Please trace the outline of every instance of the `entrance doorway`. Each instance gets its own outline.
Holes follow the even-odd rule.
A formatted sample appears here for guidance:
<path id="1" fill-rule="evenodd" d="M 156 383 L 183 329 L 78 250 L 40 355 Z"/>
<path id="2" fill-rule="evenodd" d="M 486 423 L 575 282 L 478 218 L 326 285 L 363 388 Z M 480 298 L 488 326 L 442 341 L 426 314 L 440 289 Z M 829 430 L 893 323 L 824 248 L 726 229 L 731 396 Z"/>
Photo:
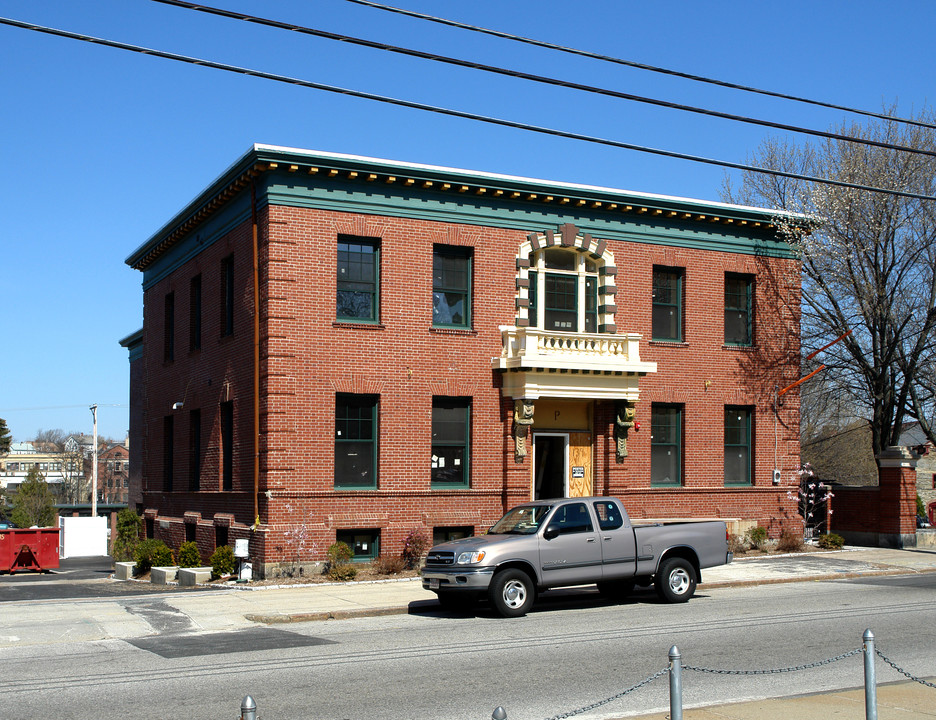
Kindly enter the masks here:
<path id="1" fill-rule="evenodd" d="M 568 433 L 551 433 L 533 432 L 533 500 L 566 497 L 568 488 L 568 476 L 567 478 L 569 437 Z"/>

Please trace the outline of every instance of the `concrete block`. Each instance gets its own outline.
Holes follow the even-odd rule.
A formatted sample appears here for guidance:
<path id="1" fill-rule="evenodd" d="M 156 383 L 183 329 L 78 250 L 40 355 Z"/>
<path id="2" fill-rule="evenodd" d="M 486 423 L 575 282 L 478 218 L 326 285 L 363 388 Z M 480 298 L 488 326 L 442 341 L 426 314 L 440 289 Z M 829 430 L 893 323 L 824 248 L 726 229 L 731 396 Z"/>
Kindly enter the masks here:
<path id="1" fill-rule="evenodd" d="M 132 578 L 135 566 L 135 562 L 115 562 L 115 578 L 121 580 L 128 580 Z"/>
<path id="2" fill-rule="evenodd" d="M 151 567 L 150 580 L 152 584 L 165 585 L 176 580 L 179 568 L 176 566 L 166 566 L 162 567 Z"/>
<path id="3" fill-rule="evenodd" d="M 178 572 L 178 581 L 181 586 L 193 586 L 200 584 L 207 583 L 211 577 L 212 567 L 198 567 L 196 568 L 181 568 Z"/>

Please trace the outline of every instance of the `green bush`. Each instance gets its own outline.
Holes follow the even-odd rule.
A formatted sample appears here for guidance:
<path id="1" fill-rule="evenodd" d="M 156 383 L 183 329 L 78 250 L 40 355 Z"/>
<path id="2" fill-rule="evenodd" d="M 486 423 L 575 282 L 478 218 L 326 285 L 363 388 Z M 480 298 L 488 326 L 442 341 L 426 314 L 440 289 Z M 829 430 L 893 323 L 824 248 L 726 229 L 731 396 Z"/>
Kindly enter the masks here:
<path id="1" fill-rule="evenodd" d="M 153 567 L 162 567 L 174 565 L 174 559 L 172 551 L 162 540 L 154 539 L 145 539 L 138 544 L 134 553 L 134 560 L 136 564 L 136 572 L 138 575 L 149 571 Z"/>
<path id="2" fill-rule="evenodd" d="M 746 530 L 745 537 L 752 547 L 756 549 L 762 550 L 768 538 L 768 534 L 767 529 L 762 526 L 757 526 Z"/>
<path id="3" fill-rule="evenodd" d="M 339 541 L 330 546 L 327 550 L 327 555 L 328 561 L 325 573 L 329 579 L 337 581 L 346 581 L 354 579 L 357 573 L 357 568 L 353 566 L 350 562 L 353 556 L 353 551 L 346 543 Z"/>
<path id="4" fill-rule="evenodd" d="M 143 519 L 133 509 L 125 508 L 117 513 L 116 528 L 116 536 L 112 550 L 112 554 L 115 561 L 122 562 L 133 560 L 135 556 L 135 550 L 142 540 L 140 536 L 143 526 Z"/>
<path id="5" fill-rule="evenodd" d="M 829 533 L 820 536 L 818 539 L 818 546 L 823 549 L 841 549 L 845 543 L 844 537 L 834 533 Z"/>
<path id="6" fill-rule="evenodd" d="M 212 578 L 217 579 L 223 577 L 232 575 L 234 573 L 235 561 L 233 550 L 230 546 L 225 545 L 217 547 L 211 556 L 209 562 L 212 567 Z"/>
<path id="7" fill-rule="evenodd" d="M 201 557 L 195 542 L 191 541 L 187 541 L 182 543 L 179 549 L 178 556 L 178 566 L 182 568 L 189 568 L 200 567 L 202 564 Z"/>

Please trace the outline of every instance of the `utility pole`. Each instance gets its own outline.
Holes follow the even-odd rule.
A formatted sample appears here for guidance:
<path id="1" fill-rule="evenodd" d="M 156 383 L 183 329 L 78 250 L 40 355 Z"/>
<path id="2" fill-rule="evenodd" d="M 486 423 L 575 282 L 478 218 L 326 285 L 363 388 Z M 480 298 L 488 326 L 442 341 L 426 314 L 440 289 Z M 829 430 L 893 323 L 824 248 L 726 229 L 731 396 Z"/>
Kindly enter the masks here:
<path id="1" fill-rule="evenodd" d="M 89 406 L 93 416 L 93 447 L 92 456 L 93 460 L 92 477 L 92 497 L 91 495 L 92 508 L 91 513 L 93 518 L 97 516 L 97 496 L 98 458 L 97 423 L 97 404 Z"/>

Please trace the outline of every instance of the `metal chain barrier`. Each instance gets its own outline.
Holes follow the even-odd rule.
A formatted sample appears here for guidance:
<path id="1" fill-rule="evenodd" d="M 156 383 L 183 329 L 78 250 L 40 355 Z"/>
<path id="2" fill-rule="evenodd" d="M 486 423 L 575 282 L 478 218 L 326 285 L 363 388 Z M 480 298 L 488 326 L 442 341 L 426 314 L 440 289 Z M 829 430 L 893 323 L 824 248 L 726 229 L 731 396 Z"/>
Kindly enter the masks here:
<path id="1" fill-rule="evenodd" d="M 669 668 L 665 667 L 637 684 L 611 697 L 601 700 L 579 709 L 554 716 L 547 720 L 562 720 L 597 708 L 619 699 L 640 688 L 651 683 L 669 672 Z"/>
<path id="2" fill-rule="evenodd" d="M 886 663 L 899 673 L 904 676 L 913 681 L 932 688 L 936 688 L 936 684 L 924 680 L 915 676 L 899 667 L 882 653 L 879 649 L 875 649 L 875 653 Z"/>
<path id="3" fill-rule="evenodd" d="M 730 670 L 706 668 L 688 665 L 682 665 L 682 669 L 705 673 L 727 675 L 760 675 L 775 674 L 793 672 L 811 669 L 834 663 L 855 655 L 860 654 L 864 649 L 858 648 L 832 658 L 798 666 L 763 670 Z"/>

